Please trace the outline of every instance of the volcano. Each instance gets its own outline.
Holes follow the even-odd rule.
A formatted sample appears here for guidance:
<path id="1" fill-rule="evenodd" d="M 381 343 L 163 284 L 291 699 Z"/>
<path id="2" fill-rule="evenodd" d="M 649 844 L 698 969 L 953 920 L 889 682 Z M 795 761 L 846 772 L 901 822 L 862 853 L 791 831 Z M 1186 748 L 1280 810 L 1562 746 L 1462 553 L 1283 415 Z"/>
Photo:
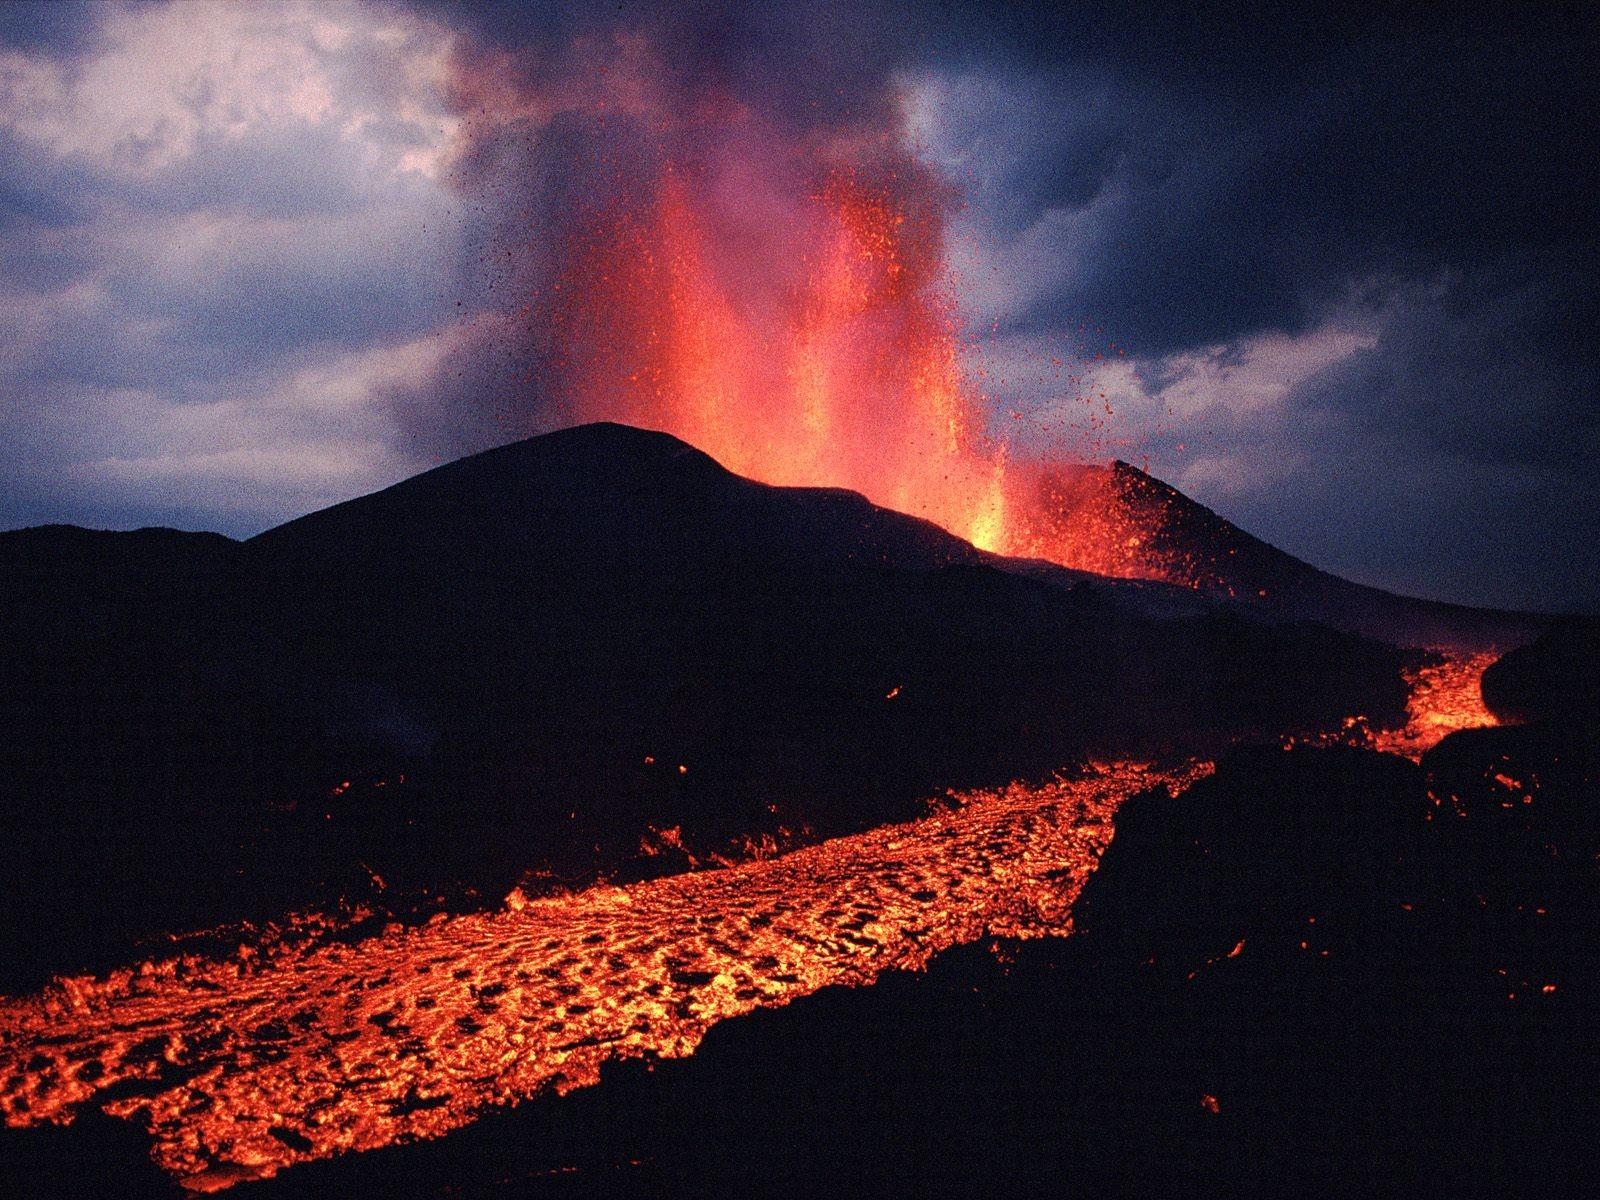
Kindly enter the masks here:
<path id="1" fill-rule="evenodd" d="M 915 815 L 929 795 L 1051 775 L 1095 756 L 1209 754 L 1232 740 L 1336 728 L 1353 713 L 1387 727 L 1405 721 L 1407 651 L 1366 637 L 1374 610 L 1426 614 L 1431 627 L 1475 637 L 1500 617 L 1382 597 L 1315 573 L 1163 490 L 1167 533 L 1199 561 L 1246 564 L 1233 590 L 1271 578 L 1272 605 L 1231 600 L 1211 588 L 1107 577 L 983 552 L 927 522 L 883 509 L 846 490 L 771 487 L 740 478 L 673 436 L 600 423 L 551 433 L 471 457 L 237 543 L 213 535 L 44 528 L 0 535 L 5 617 L 0 794 L 6 796 L 7 960 L 18 982 L 59 967 L 60 946 L 72 946 L 84 965 L 110 962 L 136 938 L 359 896 L 494 904 L 513 886 L 669 869 L 754 844 L 785 845 Z M 64 897 L 44 920 L 23 901 L 44 888 Z M 1142 492 L 1161 486 L 1120 466 L 1108 477 Z M 1343 596 L 1358 601 L 1323 625 L 1290 619 L 1335 608 Z M 110 915 L 98 899 L 111 890 L 122 900 Z"/>
<path id="2" fill-rule="evenodd" d="M 1549 622 L 1527 614 L 1473 608 L 1406 597 L 1349 581 L 1318 569 L 1254 537 L 1167 484 L 1120 459 L 1109 466 L 1078 467 L 1074 490 L 1076 508 L 1087 513 L 1112 512 L 1120 526 L 1139 531 L 1137 553 L 1122 556 L 1106 555 L 1104 539 L 1086 538 L 1081 562 L 1098 564 L 1109 574 L 1157 578 L 1189 588 L 1213 600 L 1233 602 L 1270 619 L 1313 622 L 1399 644 L 1451 647 L 1460 650 L 1503 650 L 1529 641 Z"/>
<path id="3" fill-rule="evenodd" d="M 1448 689 L 1429 670 L 1465 661 L 1415 643 L 1469 650 L 1530 637 L 1540 619 L 1431 604 L 1362 588 L 1299 563 L 1125 464 L 1083 470 L 1050 498 L 1066 532 L 1140 528 L 1141 562 L 1173 564 L 1164 578 L 1121 578 L 1039 559 L 1003 557 L 848 490 L 771 486 L 738 476 L 672 435 L 607 422 L 561 430 L 464 459 L 242 541 L 166 530 L 109 533 L 54 526 L 2 535 L 4 847 L 6 991 L 143 957 L 141 967 L 61 978 L 36 998 L 0 1003 L 0 1056 L 16 1053 L 0 1099 L 9 1124 L 67 1121 L 86 1103 L 146 1123 L 158 1165 L 193 1189 L 216 1189 L 330 1155 L 452 1133 L 501 1103 L 595 1084 L 612 1058 L 688 1056 L 722 1022 L 835 985 L 861 988 L 985 936 L 1059 935 L 1118 818 L 1113 872 L 1086 911 L 1098 927 L 1163 947 L 1154 956 L 1102 941 L 1096 971 L 1174 954 L 1196 974 L 1260 937 L 1293 938 L 1250 888 L 1303 905 L 1402 905 L 1438 886 L 1414 764 L 1364 752 L 1280 761 L 1292 743 L 1394 736 L 1413 758 L 1465 719 L 1417 708 Z M 1423 761 L 1474 798 L 1492 738 Z M 1171 841 L 1157 816 L 1184 787 L 1196 834 Z M 1183 910 L 1189 886 L 1226 899 L 1196 934 Z M 1288 868 L 1281 837 L 1309 844 L 1307 878 Z M 1372 876 L 1327 892 L 1353 854 Z M 1223 757 L 1220 785 L 1198 784 Z"/>

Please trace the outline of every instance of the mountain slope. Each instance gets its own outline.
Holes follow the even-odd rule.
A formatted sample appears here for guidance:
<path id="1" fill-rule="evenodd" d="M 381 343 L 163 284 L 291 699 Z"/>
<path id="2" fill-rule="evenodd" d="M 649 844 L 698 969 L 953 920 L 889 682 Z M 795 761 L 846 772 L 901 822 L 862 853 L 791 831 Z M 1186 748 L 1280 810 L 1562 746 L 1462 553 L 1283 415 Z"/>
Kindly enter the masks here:
<path id="1" fill-rule="evenodd" d="M 76 551 L 0 578 L 0 612 L 29 616 L 0 630 L 0 873 L 10 898 L 0 944 L 13 967 L 119 952 L 129 937 L 348 897 L 401 908 L 423 902 L 495 903 L 526 871 L 567 880 L 685 865 L 677 842 L 703 853 L 762 837 L 781 843 L 913 815 L 941 791 L 1045 776 L 1092 755 L 1210 753 L 1231 740 L 1337 725 L 1348 713 L 1397 724 L 1404 716 L 1403 651 L 1321 627 L 1252 621 L 1177 588 L 1101 581 L 1053 567 L 997 561 L 931 525 L 835 490 L 771 488 L 742 479 L 668 436 L 608 424 L 567 430 L 478 455 L 238 543 L 197 541 L 192 560 L 171 565 L 183 535 L 161 535 L 141 569 L 142 535 L 13 534 L 11 546 L 65 539 L 92 543 L 110 581 L 87 607 Z M 58 896 L 44 914 L 29 897 Z"/>
<path id="2" fill-rule="evenodd" d="M 1156 573 L 1212 599 L 1235 602 L 1271 620 L 1319 621 L 1340 629 L 1399 644 L 1440 646 L 1463 650 L 1504 649 L 1530 641 L 1548 622 L 1534 615 L 1479 609 L 1406 597 L 1351 582 L 1314 567 L 1249 534 L 1167 484 L 1120 460 L 1105 468 L 1087 468 L 1095 480 L 1094 489 L 1110 499 L 1126 523 L 1144 534 L 1132 569 L 1139 573 Z"/>

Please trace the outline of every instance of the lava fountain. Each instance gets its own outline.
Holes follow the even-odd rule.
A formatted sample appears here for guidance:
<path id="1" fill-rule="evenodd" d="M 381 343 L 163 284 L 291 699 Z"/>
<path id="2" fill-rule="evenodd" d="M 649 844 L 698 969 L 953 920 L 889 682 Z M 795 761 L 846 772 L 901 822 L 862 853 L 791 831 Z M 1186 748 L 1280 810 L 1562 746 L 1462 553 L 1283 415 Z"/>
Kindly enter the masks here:
<path id="1" fill-rule="evenodd" d="M 699 447 L 736 472 L 774 484 L 843 486 L 862 492 L 877 503 L 925 517 L 988 550 L 1013 550 L 1007 527 L 1008 471 L 1004 448 L 984 438 L 979 408 L 961 380 L 953 306 L 925 241 L 939 235 L 907 210 L 890 189 L 843 168 L 832 170 L 797 213 L 807 232 L 800 255 L 744 301 L 719 269 L 720 254 L 686 173 L 670 167 L 653 184 L 651 201 L 642 213 L 604 213 L 576 234 L 570 258 L 548 300 L 550 323 L 564 351 L 566 401 L 577 420 L 614 419 L 665 430 Z"/>
<path id="2" fill-rule="evenodd" d="M 902 98 L 887 83 L 867 90 L 847 111 L 800 119 L 745 87 L 685 73 L 642 35 L 581 43 L 563 64 L 541 59 L 536 70 L 501 57 L 462 55 L 457 91 L 468 122 L 463 162 L 516 163 L 491 184 L 473 175 L 468 186 L 547 197 L 548 205 L 501 231 L 494 258 L 511 277 L 538 385 L 510 399 L 510 419 L 529 428 L 609 419 L 668 432 L 703 450 L 737 473 L 776 485 L 847 487 L 884 506 L 928 519 L 987 550 L 1124 576 L 1170 579 L 1174 573 L 1150 549 L 1146 515 L 1123 503 L 1103 470 L 1021 450 L 992 433 L 987 401 L 963 363 L 961 327 L 946 251 L 946 229 L 959 194 L 909 146 Z"/>

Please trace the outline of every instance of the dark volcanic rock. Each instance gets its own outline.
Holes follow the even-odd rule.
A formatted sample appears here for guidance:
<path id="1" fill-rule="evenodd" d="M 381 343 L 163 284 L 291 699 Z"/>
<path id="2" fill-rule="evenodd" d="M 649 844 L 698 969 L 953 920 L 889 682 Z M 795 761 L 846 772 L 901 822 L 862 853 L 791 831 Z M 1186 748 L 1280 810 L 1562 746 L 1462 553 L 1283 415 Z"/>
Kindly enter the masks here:
<path id="1" fill-rule="evenodd" d="M 1086 755 L 1211 753 L 1231 740 L 1334 725 L 1356 711 L 1382 724 L 1403 718 L 1402 651 L 1318 626 L 1268 624 L 1158 586 L 1118 584 L 1059 570 L 1021 572 L 930 525 L 838 490 L 769 488 L 740 478 L 669 436 L 608 424 L 562 431 L 466 459 L 237 544 L 199 535 L 30 530 L 0 537 L 0 665 L 0 875 L 7 890 L 0 956 L 13 978 L 120 957 L 133 937 L 363 896 L 391 906 L 496 903 L 526 870 L 571 882 L 642 868 L 640 838 L 673 826 L 701 853 L 755 834 L 835 833 L 910 814 L 938 791 L 1043 775 Z"/>
<path id="2" fill-rule="evenodd" d="M 1147 548 L 1156 560 L 1168 562 L 1203 595 L 1239 603 L 1260 616 L 1276 620 L 1317 621 L 1348 632 L 1404 644 L 1446 646 L 1461 649 L 1493 649 L 1527 642 L 1549 625 L 1551 619 L 1536 614 L 1479 609 L 1403 596 L 1355 583 L 1319 569 L 1251 535 L 1169 485 L 1120 460 L 1107 469 L 1106 484 L 1132 518 L 1153 532 Z"/>
<path id="3" fill-rule="evenodd" d="M 1489 869 L 1551 877 L 1568 875 L 1600 885 L 1600 728 L 1545 722 L 1529 725 L 1466 730 L 1450 735 L 1421 760 L 1439 833 L 1472 848 L 1465 857 Z"/>
<path id="4" fill-rule="evenodd" d="M 1107 1141 L 1125 1141 L 1158 1162 L 1162 1143 L 1192 1172 L 1189 1181 L 1162 1185 L 1259 1194 L 1581 1194 L 1598 1161 L 1592 1130 L 1600 1110 L 1590 1080 L 1600 1064 L 1591 1011 L 1600 986 L 1594 940 L 1594 742 L 1576 734 L 1529 729 L 1455 734 L 1417 768 L 1398 760 L 1350 751 L 1235 754 L 1175 801 L 1154 793 L 1124 807 L 1113 842 L 1074 911 L 1081 934 L 1065 949 L 1072 983 L 1099 997 L 1100 1010 L 1078 1000 L 1075 1037 L 1118 1044 L 1103 1070 L 1111 1096 L 1141 1096 L 1148 1124 L 1101 1129 Z M 1538 778 L 1531 803 L 1506 811 L 1495 773 L 1510 768 Z M 1166 1125 L 1194 1093 L 1215 1098 L 1216 1122 Z M 1460 819 L 1434 803 L 1445 780 L 1473 799 Z M 1110 1190 L 1148 1194 L 1121 1174 Z M 1500 886 L 1511 862 L 1515 887 Z"/>
<path id="5" fill-rule="evenodd" d="M 1369 751 L 1249 748 L 1225 756 L 1213 776 L 1198 782 L 1173 801 L 1160 791 L 1132 798 L 1119 812 L 1116 835 L 1076 906 L 1074 923 L 1089 938 L 1117 939 L 1131 958 L 1159 971 L 1187 975 L 1229 955 L 1242 944 L 1273 958 L 1353 952 L 1370 929 L 1403 920 L 1402 903 L 1415 903 L 1433 891 L 1419 770 L 1406 760 Z"/>
<path id="6" fill-rule="evenodd" d="M 0 1185 L 8 1195 L 26 1196 L 33 1200 L 81 1200 L 92 1197 L 119 1197 L 125 1200 L 180 1200 L 186 1194 L 149 1160 L 147 1135 L 136 1123 L 88 1110 L 67 1127 L 44 1125 L 24 1130 L 4 1129 L 0 1157 Z"/>
<path id="7" fill-rule="evenodd" d="M 1519 724 L 1539 720 L 1600 723 L 1600 622 L 1565 622 L 1528 645 L 1510 652 L 1486 669 L 1481 683 L 1485 702 L 1500 720 Z"/>
<path id="8" fill-rule="evenodd" d="M 1600 726 L 1543 722 L 1533 725 L 1462 731 L 1444 740 L 1423 758 L 1433 828 L 1441 844 L 1446 886 L 1470 918 L 1478 954 L 1493 964 L 1495 993 L 1524 994 L 1545 989 L 1592 990 L 1600 980 L 1600 955 L 1594 950 L 1600 923 Z"/>
<path id="9" fill-rule="evenodd" d="M 1325 959 L 1336 971 L 1355 961 L 1392 961 L 1393 980 L 1410 976 L 1442 991 L 1514 999 L 1592 988 L 1600 977 L 1592 933 L 1600 926 L 1600 735 L 1590 728 L 1537 725 L 1461 731 L 1442 741 L 1417 767 L 1396 758 L 1359 751 L 1246 751 L 1225 757 L 1214 774 L 1173 802 L 1158 794 L 1136 797 L 1119 813 L 1116 836 L 1079 900 L 1074 921 L 1086 938 L 1159 977 L 1189 977 L 1247 947 L 1253 961 L 1296 964 Z"/>
<path id="10" fill-rule="evenodd" d="M 1478 779 L 1485 763 L 1544 771 L 1533 811 L 1576 812 L 1592 777 L 1570 735 L 1516 729 L 1500 740 L 1457 735 L 1419 767 L 1391 757 L 1351 751 L 1241 751 L 1176 800 L 1155 792 L 1124 807 L 1115 839 L 1077 909 L 1082 932 L 1069 940 L 970 944 L 938 957 L 924 975 L 891 974 L 867 989 L 835 988 L 715 1026 L 690 1059 L 608 1066 L 599 1086 L 489 1114 L 446 1138 L 308 1164 L 246 1189 L 262 1200 L 356 1196 L 459 1198 L 889 1195 L 944 1196 L 1587 1196 L 1600 1159 L 1593 936 L 1542 946 L 1555 988 L 1508 982 L 1505 965 L 1526 960 L 1531 926 L 1497 925 L 1480 903 L 1478 873 L 1497 856 L 1461 839 L 1428 795 L 1445 778 Z M 101 1122 L 81 1138 L 59 1130 L 20 1143 L 29 1195 L 76 1194 L 86 1153 L 121 1154 Z M 1524 843 L 1525 825 L 1489 823 L 1481 837 L 1509 852 Z M 129 1172 L 120 1194 L 168 1196 L 158 1182 Z M 1549 859 L 1539 868 L 1552 878 L 1579 867 Z"/>

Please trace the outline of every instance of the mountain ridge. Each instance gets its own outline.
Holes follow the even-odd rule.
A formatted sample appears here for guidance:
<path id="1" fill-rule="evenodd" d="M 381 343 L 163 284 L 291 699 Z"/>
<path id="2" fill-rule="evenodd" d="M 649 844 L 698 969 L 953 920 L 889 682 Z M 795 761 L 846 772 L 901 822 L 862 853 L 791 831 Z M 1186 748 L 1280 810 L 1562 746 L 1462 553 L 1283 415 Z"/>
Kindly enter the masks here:
<path id="1" fill-rule="evenodd" d="M 389 487 L 302 515 L 246 539 L 178 530 L 91 531 L 64 524 L 0 532 L 0 564 L 44 565 L 51 555 L 91 562 L 94 547 L 130 561 L 144 548 L 167 569 L 231 553 L 247 556 L 266 550 L 302 561 L 321 551 L 291 549 L 310 529 L 354 552 L 369 542 L 372 531 L 356 528 L 374 505 L 399 506 L 406 520 L 391 530 L 390 552 L 403 552 L 401 528 L 426 526 L 470 510 L 477 529 L 457 532 L 458 550 L 493 524 L 499 537 L 517 536 L 506 517 L 520 503 L 561 504 L 586 488 L 620 500 L 653 488 L 670 500 L 663 471 L 722 488 L 731 513 L 758 521 L 782 519 L 781 499 L 811 509 L 810 539 L 829 533 L 831 552 L 878 553 L 883 564 L 987 566 L 1069 587 L 1087 584 L 1145 600 L 1149 611 L 1197 612 L 1193 597 L 1232 606 L 1254 619 L 1313 622 L 1403 645 L 1506 650 L 1531 640 L 1554 619 L 1543 615 L 1410 597 L 1349 580 L 1314 566 L 1249 533 L 1165 482 L 1120 459 L 1102 467 L 1083 467 L 1148 537 L 1141 562 L 1152 564 L 1129 574 L 1108 574 L 1056 562 L 986 552 L 926 520 L 876 505 L 860 492 L 834 487 L 775 487 L 731 473 L 710 456 L 667 433 L 611 422 L 596 422 L 526 438 L 420 472 Z M 605 470 L 607 459 L 650 468 L 656 475 L 640 478 Z M 876 521 L 876 541 L 865 549 L 858 542 L 864 527 Z M 473 490 L 487 487 L 499 500 L 469 499 Z"/>
<path id="2" fill-rule="evenodd" d="M 1266 623 L 1177 587 L 1112 580 L 989 556 L 935 526 L 837 489 L 781 489 L 744 480 L 669 436 L 607 425 L 555 433 L 460 461 L 238 543 L 189 535 L 34 534 L 31 540 L 117 547 L 104 569 L 0 571 L 0 884 L 14 900 L 0 929 L 0 961 L 68 966 L 50 955 L 63 943 L 112 960 L 135 937 L 350 900 L 401 913 L 413 905 L 497 903 L 514 884 L 682 870 L 685 857 L 641 849 L 667 829 L 702 856 L 766 837 L 780 846 L 916 815 L 944 791 L 1047 778 L 1096 757 L 1211 755 L 1232 742 L 1333 727 L 1355 712 L 1384 727 L 1404 723 L 1410 652 L 1318 625 Z M 194 569 L 144 570 L 123 550 L 147 542 L 196 551 Z M 28 896 L 60 896 L 43 914 Z"/>
<path id="3" fill-rule="evenodd" d="M 1414 644 L 1449 644 L 1462 649 L 1507 649 L 1532 639 L 1551 620 L 1544 615 L 1419 598 L 1352 581 L 1307 562 L 1251 534 L 1169 484 L 1118 459 L 1109 468 L 1128 507 L 1154 531 L 1152 553 L 1173 563 L 1183 582 L 1213 599 L 1233 600 L 1288 620 L 1318 620 L 1367 635 Z"/>

